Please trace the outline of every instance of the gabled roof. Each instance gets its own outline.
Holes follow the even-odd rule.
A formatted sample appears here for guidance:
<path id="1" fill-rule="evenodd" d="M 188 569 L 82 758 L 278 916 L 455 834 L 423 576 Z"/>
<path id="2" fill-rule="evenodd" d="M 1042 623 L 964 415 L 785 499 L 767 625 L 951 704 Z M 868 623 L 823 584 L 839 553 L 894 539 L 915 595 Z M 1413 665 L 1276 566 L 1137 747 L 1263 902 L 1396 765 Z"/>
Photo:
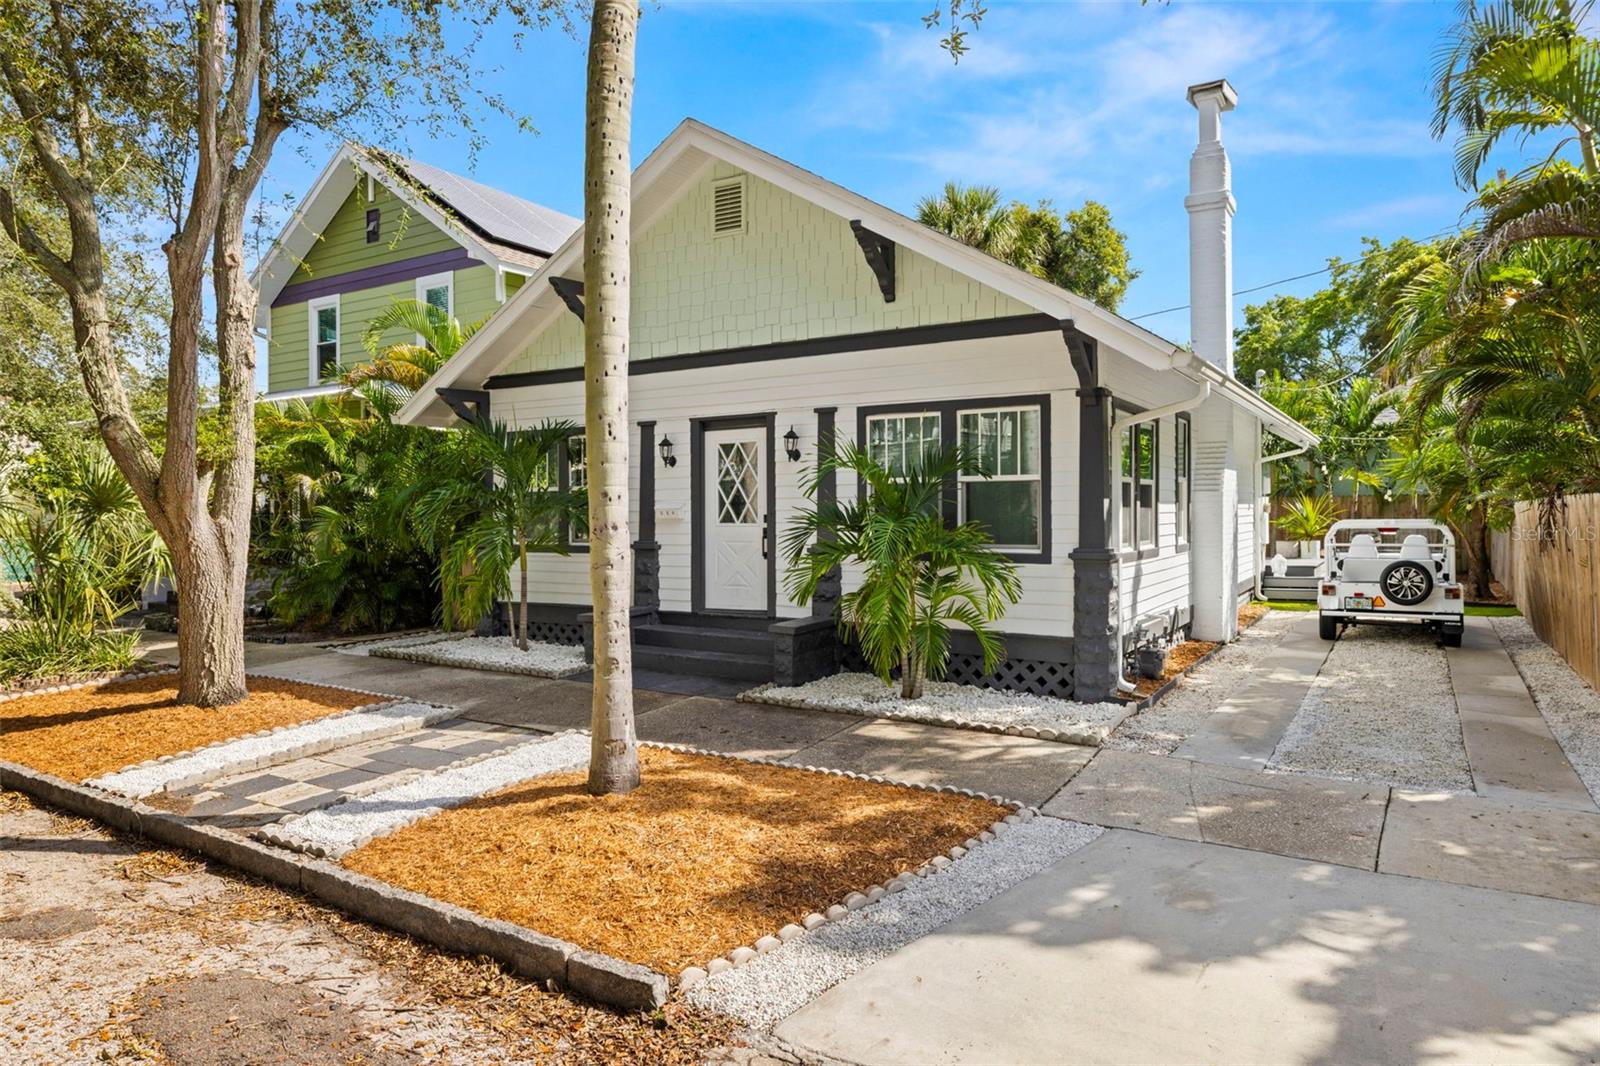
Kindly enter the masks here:
<path id="1" fill-rule="evenodd" d="M 258 325 L 265 326 L 270 318 L 271 305 L 349 195 L 349 187 L 336 180 L 340 174 L 363 173 L 392 192 L 420 216 L 455 239 L 475 257 L 491 265 L 523 273 L 533 272 L 580 225 L 577 219 L 423 163 L 346 142 L 332 158 L 251 276 L 259 289 Z"/>
<path id="2" fill-rule="evenodd" d="M 1063 322 L 1071 322 L 1106 345 L 1154 369 L 1176 369 L 1198 380 L 1202 376 L 1292 440 L 1309 439 L 1309 432 L 1228 375 L 1202 372 L 1211 368 L 1190 351 L 1076 294 L 999 260 L 819 176 L 693 119 L 686 119 L 634 170 L 632 224 L 635 234 L 643 232 L 716 162 L 724 162 L 847 219 L 861 220 L 864 226 L 909 250 L 940 263 Z M 547 281 L 552 277 L 581 277 L 583 237 L 581 224 L 507 303 L 398 413 L 398 422 L 445 426 L 453 417 L 435 390 L 448 387 L 477 388 L 554 318 L 569 311 Z"/>

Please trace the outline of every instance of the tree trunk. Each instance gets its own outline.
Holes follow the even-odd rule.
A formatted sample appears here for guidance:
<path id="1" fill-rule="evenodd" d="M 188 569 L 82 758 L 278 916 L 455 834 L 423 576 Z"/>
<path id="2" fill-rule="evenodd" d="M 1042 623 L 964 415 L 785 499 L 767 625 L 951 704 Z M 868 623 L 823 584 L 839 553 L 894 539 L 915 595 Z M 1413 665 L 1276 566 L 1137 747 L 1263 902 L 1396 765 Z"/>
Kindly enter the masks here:
<path id="1" fill-rule="evenodd" d="M 208 531 L 193 531 L 199 535 L 183 535 L 174 539 L 173 559 L 180 606 L 177 640 L 179 653 L 178 697 L 179 703 L 207 707 L 225 707 L 246 697 L 242 595 L 235 595 L 230 569 Z"/>
<path id="2" fill-rule="evenodd" d="M 517 642 L 519 650 L 528 651 L 528 630 L 527 626 L 528 604 L 528 569 L 526 555 L 526 539 L 519 535 L 518 544 L 520 575 L 518 628 Z"/>
<path id="3" fill-rule="evenodd" d="M 630 428 L 628 395 L 631 295 L 631 161 L 629 148 L 638 0 L 596 0 L 592 13 L 586 100 L 585 188 L 585 409 L 590 527 L 590 576 L 594 625 L 594 672 L 591 719 L 592 745 L 587 790 L 597 795 L 630 791 L 640 782 L 632 696 L 631 628 L 632 576 L 628 489 Z"/>
<path id="4" fill-rule="evenodd" d="M 1480 505 L 1473 509 L 1473 550 L 1470 554 L 1471 578 L 1474 596 L 1480 599 L 1489 599 L 1492 595 L 1492 573 L 1487 510 L 1484 506 Z"/>

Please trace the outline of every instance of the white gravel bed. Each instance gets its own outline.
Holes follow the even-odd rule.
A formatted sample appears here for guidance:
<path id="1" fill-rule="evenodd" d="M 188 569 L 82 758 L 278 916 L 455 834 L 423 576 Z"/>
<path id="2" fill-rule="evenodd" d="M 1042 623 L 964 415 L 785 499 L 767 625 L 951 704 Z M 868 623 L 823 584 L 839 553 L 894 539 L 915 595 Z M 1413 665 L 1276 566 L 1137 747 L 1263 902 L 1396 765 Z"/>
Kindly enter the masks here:
<path id="1" fill-rule="evenodd" d="M 1085 703 L 947 682 L 926 681 L 922 699 L 908 700 L 900 698 L 898 684 L 892 686 L 868 673 L 841 673 L 797 686 L 764 685 L 740 694 L 744 701 L 1015 734 L 1089 745 L 1098 745 L 1131 709 L 1126 702 Z"/>
<path id="2" fill-rule="evenodd" d="M 520 650 L 511 637 L 478 637 L 474 636 L 432 643 L 421 647 L 378 648 L 371 652 L 374 656 L 428 664 L 468 668 L 552 678 L 564 676 L 584 670 L 589 666 L 582 647 L 534 641 L 530 641 L 526 651 Z"/>
<path id="3" fill-rule="evenodd" d="M 583 765 L 590 754 L 590 738 L 586 733 L 570 732 L 525 742 L 507 751 L 416 776 L 404 783 L 282 821 L 257 834 L 273 844 L 337 859 L 375 838 L 388 835 L 418 820 L 519 782 Z"/>
<path id="4" fill-rule="evenodd" d="M 328 751 L 356 743 L 417 729 L 457 714 L 454 708 L 410 701 L 396 701 L 364 707 L 231 740 L 124 769 L 92 780 L 87 784 L 136 798 L 199 784 L 225 776 Z"/>
<path id="5" fill-rule="evenodd" d="M 1152 707 L 1126 718 L 1103 744 L 1106 748 L 1170 756 L 1187 738 L 1205 727 L 1209 718 L 1263 660 L 1271 656 L 1294 624 L 1305 619 L 1307 614 L 1274 610 L 1241 633 L 1236 641 L 1215 651 L 1208 659 L 1180 677 L 1177 685 Z"/>
<path id="6" fill-rule="evenodd" d="M 1346 630 L 1335 645 L 1272 756 L 1268 768 L 1438 791 L 1471 792 L 1473 785 L 1445 653 L 1435 645 L 1433 634 L 1418 628 L 1359 626 Z"/>
<path id="7" fill-rule="evenodd" d="M 756 1028 L 770 1027 L 836 984 L 1098 838 L 1102 828 L 1049 817 L 1037 817 L 976 848 L 946 868 L 915 880 L 908 888 L 804 934 L 734 969 L 707 978 L 686 991 L 687 1000 L 699 1006 L 728 1014 Z"/>
<path id="8" fill-rule="evenodd" d="M 1592 797 L 1600 804 L 1600 695 L 1549 645 L 1540 638 L 1524 617 L 1505 617 L 1490 620 L 1531 694 L 1547 724 Z"/>
<path id="9" fill-rule="evenodd" d="M 342 654 L 356 656 L 370 656 L 383 649 L 418 647 L 462 638 L 460 633 L 426 632 L 409 634 L 366 641 L 325 644 L 320 647 Z"/>

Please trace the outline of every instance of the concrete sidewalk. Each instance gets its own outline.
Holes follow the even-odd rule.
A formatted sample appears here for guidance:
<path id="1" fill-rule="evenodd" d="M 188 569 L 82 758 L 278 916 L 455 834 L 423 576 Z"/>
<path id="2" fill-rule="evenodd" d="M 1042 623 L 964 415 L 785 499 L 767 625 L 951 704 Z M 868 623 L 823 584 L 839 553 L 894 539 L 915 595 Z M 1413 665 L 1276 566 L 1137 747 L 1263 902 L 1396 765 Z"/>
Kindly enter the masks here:
<path id="1" fill-rule="evenodd" d="M 798 1053 L 860 1063 L 971 1063 L 1588 1062 L 1600 1053 L 1600 908 L 1450 885 L 1114 830 L 1095 843 L 833 989 L 780 1024 L 774 1034 Z"/>

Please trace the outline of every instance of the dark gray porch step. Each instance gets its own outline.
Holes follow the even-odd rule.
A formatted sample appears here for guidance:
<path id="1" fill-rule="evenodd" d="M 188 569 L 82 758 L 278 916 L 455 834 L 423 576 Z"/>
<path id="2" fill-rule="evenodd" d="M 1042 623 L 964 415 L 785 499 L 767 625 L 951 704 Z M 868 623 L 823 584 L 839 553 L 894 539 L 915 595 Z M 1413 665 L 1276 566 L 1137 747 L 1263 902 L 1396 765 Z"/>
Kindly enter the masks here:
<path id="1" fill-rule="evenodd" d="M 747 653 L 658 646 L 636 643 L 633 652 L 634 665 L 639 668 L 695 676 L 703 676 L 760 682 L 773 680 L 773 668 L 770 647 L 761 655 Z"/>
<path id="2" fill-rule="evenodd" d="M 770 658 L 773 640 L 766 631 L 681 625 L 642 625 L 634 628 L 635 645 L 696 650 L 731 652 Z"/>
<path id="3" fill-rule="evenodd" d="M 730 631 L 757 632 L 765 634 L 775 619 L 761 615 L 741 615 L 695 614 L 684 612 L 664 612 L 660 613 L 661 625 L 675 627 L 709 629 L 721 632 Z"/>

